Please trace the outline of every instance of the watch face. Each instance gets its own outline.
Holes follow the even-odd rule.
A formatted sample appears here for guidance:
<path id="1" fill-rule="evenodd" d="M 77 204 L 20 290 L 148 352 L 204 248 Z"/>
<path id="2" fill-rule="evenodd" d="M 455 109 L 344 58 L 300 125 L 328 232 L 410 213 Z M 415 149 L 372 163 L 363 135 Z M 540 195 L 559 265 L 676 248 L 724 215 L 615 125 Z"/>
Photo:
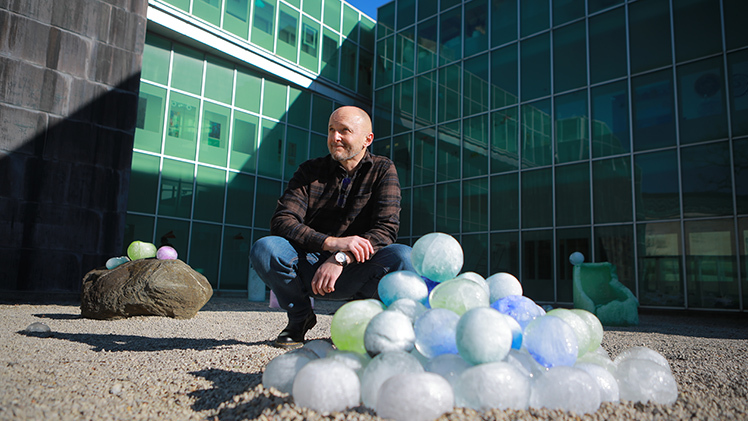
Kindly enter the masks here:
<path id="1" fill-rule="evenodd" d="M 337 252 L 335 256 L 336 261 L 342 264 L 345 264 L 347 261 L 345 254 L 342 252 Z"/>

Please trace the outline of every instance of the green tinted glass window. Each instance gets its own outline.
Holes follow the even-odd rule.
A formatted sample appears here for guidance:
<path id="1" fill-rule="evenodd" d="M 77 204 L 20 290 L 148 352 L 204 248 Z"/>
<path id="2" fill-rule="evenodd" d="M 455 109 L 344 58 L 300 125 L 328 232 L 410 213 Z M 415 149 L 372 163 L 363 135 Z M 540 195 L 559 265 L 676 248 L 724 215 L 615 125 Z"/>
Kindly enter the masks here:
<path id="1" fill-rule="evenodd" d="M 287 88 L 284 84 L 267 79 L 265 79 L 262 112 L 264 116 L 279 120 L 285 120 L 285 115 L 287 110 L 286 101 L 287 96 L 286 89 Z"/>
<path id="2" fill-rule="evenodd" d="M 122 255 L 127 255 L 127 249 L 132 242 L 137 240 L 140 241 L 152 242 L 155 218 L 147 216 L 135 215 L 128 213 L 125 219 L 125 225 L 123 235 L 123 246 L 121 251 Z"/>
<path id="3" fill-rule="evenodd" d="M 419 24 L 418 26 L 417 39 L 417 72 L 420 73 L 434 69 L 437 65 L 437 33 L 438 21 L 436 17 Z"/>
<path id="4" fill-rule="evenodd" d="M 450 8 L 459 4 L 460 4 L 460 0 L 441 0 L 441 10 L 444 11 Z"/>
<path id="5" fill-rule="evenodd" d="M 733 142 L 733 153 L 735 180 L 736 202 L 737 206 L 736 213 L 740 214 L 744 214 L 748 213 L 748 139 L 741 139 Z M 748 247 L 748 241 L 746 244 Z"/>
<path id="6" fill-rule="evenodd" d="M 404 237 L 409 236 L 411 231 L 412 215 L 411 217 L 412 203 L 412 199 L 411 197 L 412 189 L 402 189 L 401 200 L 400 224 L 398 234 L 400 242 L 402 242 Z"/>
<path id="7" fill-rule="evenodd" d="M 555 0 L 552 2 L 553 8 L 553 22 L 554 26 L 557 26 L 584 16 L 585 12 L 585 0 Z"/>
<path id="8" fill-rule="evenodd" d="M 489 54 L 484 54 L 464 61 L 463 81 L 463 115 L 467 116 L 487 111 L 489 108 Z"/>
<path id="9" fill-rule="evenodd" d="M 251 71 L 243 69 L 237 69 L 237 75 L 235 101 L 235 106 L 247 110 L 254 112 L 259 113 L 260 109 L 261 87 L 262 79 L 252 73 Z"/>
<path id="10" fill-rule="evenodd" d="M 268 50 L 273 52 L 273 47 L 275 36 L 274 28 L 276 11 L 276 0 L 261 0 L 252 2 L 254 10 L 251 34 L 251 42 Z"/>
<path id="11" fill-rule="evenodd" d="M 333 105 L 332 101 L 317 95 L 314 95 L 312 99 L 312 116 L 311 127 L 313 131 L 323 134 L 326 138 L 328 129 L 329 118 L 333 110 Z"/>
<path id="12" fill-rule="evenodd" d="M 518 11 L 518 0 L 491 0 L 491 43 L 492 47 L 498 46 L 518 39 L 518 21 L 517 17 Z"/>
<path id="13" fill-rule="evenodd" d="M 392 119 L 393 101 L 392 97 L 393 91 L 393 87 L 389 87 L 375 92 L 375 103 L 373 127 L 373 131 L 376 139 L 380 139 L 392 135 Z"/>
<path id="14" fill-rule="evenodd" d="M 518 151 L 519 127 L 519 114 L 517 106 L 491 113 L 491 145 L 490 164 L 492 173 L 496 173 L 517 170 L 519 159 Z"/>
<path id="15" fill-rule="evenodd" d="M 318 20 L 321 20 L 322 16 L 321 12 L 323 0 L 303 0 L 303 11 Z"/>
<path id="16" fill-rule="evenodd" d="M 366 51 L 358 49 L 359 58 L 358 59 L 358 81 L 357 92 L 370 100 L 372 96 L 373 84 L 373 55 Z"/>
<path id="17" fill-rule="evenodd" d="M 602 262 L 609 262 L 615 265 L 617 269 L 617 273 L 621 282 L 634 292 L 636 289 L 636 271 L 634 263 L 635 257 L 632 251 L 635 246 L 633 225 L 620 225 L 618 226 L 596 226 L 594 230 L 595 240 L 595 261 Z"/>
<path id="18" fill-rule="evenodd" d="M 436 70 L 416 77 L 416 124 L 420 126 L 428 126 L 436 123 L 437 87 Z"/>
<path id="19" fill-rule="evenodd" d="M 550 79 L 551 73 L 550 50 L 549 35 L 546 33 L 520 42 L 521 66 L 521 95 L 523 100 L 527 100 L 549 95 L 551 92 Z"/>
<path id="20" fill-rule="evenodd" d="M 518 103 L 519 86 L 518 77 L 518 67 L 517 44 L 515 43 L 491 52 L 491 86 L 490 93 L 492 100 L 492 108 L 496 108 Z"/>
<path id="21" fill-rule="evenodd" d="M 327 140 L 326 136 L 311 134 L 309 158 L 323 157 L 329 154 L 329 151 L 327 145 Z"/>
<path id="22" fill-rule="evenodd" d="M 258 177 L 257 181 L 256 192 L 255 209 L 254 228 L 269 229 L 270 221 L 275 209 L 275 205 L 281 193 L 281 182 Z"/>
<path id="23" fill-rule="evenodd" d="M 155 152 L 160 152 L 163 134 L 164 118 L 166 98 L 166 90 L 162 88 L 156 87 L 141 81 L 138 99 L 138 109 L 136 123 L 136 131 L 134 141 L 134 148 Z"/>
<path id="24" fill-rule="evenodd" d="M 520 26 L 521 36 L 524 37 L 549 28 L 550 26 L 550 4 L 549 0 L 520 0 Z"/>
<path id="25" fill-rule="evenodd" d="M 462 235 L 460 242 L 464 249 L 469 250 L 469 253 L 465 254 L 464 259 L 463 272 L 469 271 L 481 274 L 483 273 L 487 273 L 489 260 L 488 239 L 488 234 L 482 233 L 484 234 L 478 234 Z"/>
<path id="26" fill-rule="evenodd" d="M 379 87 L 385 86 L 392 83 L 393 79 L 394 59 L 394 37 L 390 37 L 377 43 L 376 78 L 376 86 Z"/>
<path id="27" fill-rule="evenodd" d="M 673 98 L 672 70 L 666 70 L 637 77 L 632 80 L 633 118 L 634 133 L 633 134 L 634 150 L 638 151 L 675 145 L 675 118 Z"/>
<path id="28" fill-rule="evenodd" d="M 635 155 L 635 189 L 636 211 L 637 220 L 650 220 L 675 219 L 680 217 L 677 156 L 675 150 L 665 151 Z"/>
<path id="29" fill-rule="evenodd" d="M 185 218 L 190 218 L 192 207 L 194 172 L 194 165 L 189 163 L 182 162 L 164 158 L 162 170 L 158 211 L 159 215 L 171 216 Z"/>
<path id="30" fill-rule="evenodd" d="M 278 25 L 278 29 L 276 53 L 282 57 L 296 63 L 298 37 L 299 17 L 299 13 L 284 4 L 281 3 L 279 8 Z"/>
<path id="31" fill-rule="evenodd" d="M 247 258 L 251 244 L 250 229 L 246 229 L 226 227 L 224 231 L 223 243 L 223 247 L 221 251 L 221 263 L 220 286 L 220 290 L 246 290 L 248 287 L 249 271 L 249 264 Z"/>
<path id="32" fill-rule="evenodd" d="M 556 167 L 556 176 L 555 180 L 556 188 L 556 224 L 560 226 L 583 225 L 590 224 L 591 218 L 590 203 L 591 199 L 590 194 L 590 171 L 588 162 L 579 164 L 560 166 Z"/>
<path id="33" fill-rule="evenodd" d="M 521 172 L 521 193 L 522 215 L 522 228 L 549 227 L 553 225 L 553 192 L 552 172 L 550 168 L 528 171 Z"/>
<path id="34" fill-rule="evenodd" d="M 748 135 L 748 49 L 728 55 L 728 76 L 730 79 L 730 94 L 729 92 L 731 115 L 732 135 L 737 136 Z"/>
<path id="35" fill-rule="evenodd" d="M 234 78 L 233 73 L 233 65 L 227 62 L 208 55 L 207 59 L 205 91 L 204 93 L 205 97 L 228 104 L 232 104 L 233 82 Z"/>
<path id="36" fill-rule="evenodd" d="M 606 85 L 596 87 L 591 89 L 592 113 L 592 145 L 593 157 L 598 157 L 614 155 L 630 151 L 629 107 L 628 100 L 628 86 L 626 80 Z"/>
<path id="37" fill-rule="evenodd" d="M 226 166 L 227 158 L 229 134 L 230 111 L 228 108 L 205 102 L 203 108 L 203 120 L 200 140 L 199 159 L 200 162 L 221 166 Z"/>
<path id="38" fill-rule="evenodd" d="M 679 223 L 675 222 L 662 223 L 638 224 L 637 229 L 637 253 L 639 273 L 639 300 L 641 305 L 674 306 L 684 306 L 682 255 L 681 248 L 681 232 Z"/>
<path id="39" fill-rule="evenodd" d="M 203 73 L 203 53 L 193 49 L 177 44 L 174 47 L 173 68 L 175 69 L 172 73 L 171 87 L 182 90 L 195 94 L 200 94 L 202 85 Z"/>
<path id="40" fill-rule="evenodd" d="M 385 138 L 374 141 L 370 148 L 372 154 L 386 157 L 391 158 L 391 138 Z"/>
<path id="41" fill-rule="evenodd" d="M 719 52 L 722 50 L 722 43 L 720 9 L 718 2 L 706 0 L 680 0 L 673 3 L 673 16 L 675 40 L 675 51 L 676 61 L 680 62 Z"/>
<path id="42" fill-rule="evenodd" d="M 343 4 L 343 24 L 342 35 L 351 41 L 358 42 L 359 22 L 359 13 L 354 9 L 347 4 Z"/>
<path id="43" fill-rule="evenodd" d="M 377 38 L 381 39 L 382 38 L 392 34 L 394 32 L 395 24 L 395 2 L 391 2 L 379 7 L 377 15 Z"/>
<path id="44" fill-rule="evenodd" d="M 725 89 L 723 58 L 719 57 L 677 67 L 678 87 L 678 104 L 680 131 L 680 143 L 684 144 L 715 139 L 726 138 L 728 134 L 727 111 L 725 101 Z M 744 78 L 748 81 L 748 77 Z"/>
<path id="45" fill-rule="evenodd" d="M 460 78 L 461 74 L 461 65 L 458 63 L 439 69 L 439 73 L 438 112 L 439 122 L 449 121 L 460 117 L 460 105 L 462 97 L 461 84 Z"/>
<path id="46" fill-rule="evenodd" d="M 140 212 L 154 214 L 156 209 L 156 201 L 158 193 L 158 189 L 159 169 L 160 161 L 159 157 L 133 152 L 130 179 L 130 185 L 133 187 L 129 191 L 127 211 Z"/>
<path id="47" fill-rule="evenodd" d="M 174 92 L 172 92 L 170 98 L 169 111 L 167 125 L 167 134 L 165 143 L 164 152 L 167 155 L 188 159 L 195 159 L 198 122 L 198 113 L 200 101 L 198 99 Z"/>
<path id="48" fill-rule="evenodd" d="M 339 38 L 338 34 L 333 32 L 326 28 L 323 30 L 322 55 L 322 68 L 320 75 L 335 82 L 338 82 L 339 60 Z"/>
<path id="49" fill-rule="evenodd" d="M 491 230 L 502 230 L 517 229 L 519 226 L 519 173 L 515 172 L 513 173 L 505 174 L 491 177 L 491 193 L 490 197 L 491 213 Z"/>
<path id="50" fill-rule="evenodd" d="M 437 155 L 437 181 L 443 181 L 459 179 L 461 174 L 460 147 L 461 132 L 460 127 L 460 120 L 439 126 L 438 134 Z"/>
<path id="51" fill-rule="evenodd" d="M 218 268 L 220 259 L 221 247 L 221 226 L 217 225 L 198 223 L 193 223 L 192 228 L 191 243 L 189 261 L 190 266 L 196 271 L 204 275 L 208 280 L 213 288 L 218 288 Z"/>
<path id="52" fill-rule="evenodd" d="M 490 274 L 504 272 L 520 275 L 519 264 L 519 237 L 517 232 L 493 233 L 490 234 Z"/>
<path id="53" fill-rule="evenodd" d="M 396 3 L 397 7 L 396 11 L 397 29 L 398 31 L 408 26 L 413 24 L 415 19 L 416 13 L 416 0 L 398 0 Z"/>
<path id="54" fill-rule="evenodd" d="M 259 148 L 258 174 L 275 178 L 281 178 L 283 149 L 285 134 L 285 125 L 268 120 L 263 119 L 261 123 L 262 131 Z"/>
<path id="55" fill-rule="evenodd" d="M 169 245 L 176 249 L 181 259 L 189 264 L 188 257 L 188 248 L 190 240 L 189 236 L 190 230 L 190 222 L 168 218 L 158 217 L 156 224 L 156 232 L 154 244 L 161 245 Z"/>
<path id="56" fill-rule="evenodd" d="M 439 50 L 440 64 L 446 64 L 458 60 L 462 57 L 462 31 L 461 29 L 462 25 L 461 8 L 456 8 L 440 15 L 440 48 Z"/>
<path id="57" fill-rule="evenodd" d="M 521 156 L 523 168 L 530 168 L 539 166 L 550 165 L 553 161 L 553 149 L 551 127 L 552 127 L 550 101 L 545 100 L 521 106 L 521 124 L 520 128 Z"/>
<path id="58" fill-rule="evenodd" d="M 553 249 L 554 247 L 552 230 L 535 230 L 533 231 L 523 232 L 521 245 L 522 249 L 522 271 L 519 278 L 522 279 L 523 294 L 535 301 L 544 301 L 555 302 L 554 271 L 554 266 L 548 263 L 553 261 Z"/>
<path id="59" fill-rule="evenodd" d="M 746 38 L 745 23 L 744 17 L 748 14 L 748 2 L 741 0 L 723 0 L 724 14 L 724 24 L 725 38 L 727 50 L 730 50 L 748 45 L 748 38 Z"/>
<path id="60" fill-rule="evenodd" d="M 715 220 L 689 221 L 685 222 L 685 241 L 688 305 L 695 308 L 726 309 L 740 309 L 740 294 L 738 283 L 737 254 L 735 248 L 734 224 L 732 220 Z"/>
<path id="61" fill-rule="evenodd" d="M 556 161 L 560 163 L 577 161 L 589 159 L 589 120 L 587 114 L 588 110 L 587 97 L 587 91 L 583 90 L 557 97 L 555 103 L 555 117 Z"/>
<path id="62" fill-rule="evenodd" d="M 462 205 L 462 219 L 463 223 L 462 230 L 464 232 L 488 231 L 488 211 L 489 191 L 488 178 L 479 178 L 464 181 L 464 191 Z"/>
<path id="63" fill-rule="evenodd" d="M 412 143 L 412 133 L 407 133 L 393 138 L 393 156 L 392 158 L 396 166 L 398 172 L 398 176 L 401 187 L 410 187 L 412 184 L 412 177 L 411 173 L 412 165 L 411 159 Z"/>
<path id="64" fill-rule="evenodd" d="M 489 141 L 488 130 L 488 115 L 484 114 L 464 120 L 463 131 L 463 177 L 469 177 L 488 174 L 488 145 Z"/>
<path id="65" fill-rule="evenodd" d="M 683 195 L 683 217 L 724 216 L 733 214 L 732 193 L 732 180 L 730 168 L 730 150 L 728 141 L 699 146 L 681 148 L 681 172 Z"/>
<path id="66" fill-rule="evenodd" d="M 556 286 L 557 288 L 557 302 L 573 303 L 573 266 L 569 260 L 569 255 L 577 250 L 586 256 L 591 256 L 591 234 L 589 228 L 575 228 L 573 229 L 560 229 L 556 231 L 556 244 L 557 278 Z"/>
<path id="67" fill-rule="evenodd" d="M 309 132 L 305 130 L 302 130 L 288 126 L 285 145 L 285 157 L 284 180 L 290 180 L 298 167 L 301 163 L 308 159 Z"/>
<path id="68" fill-rule="evenodd" d="M 229 224 L 248 226 L 252 226 L 252 221 L 254 206 L 255 177 L 244 174 L 230 172 L 226 192 L 226 199 L 225 222 Z"/>
<path id="69" fill-rule="evenodd" d="M 394 92 L 395 98 L 394 111 L 398 118 L 394 120 L 395 123 L 393 129 L 394 134 L 400 133 L 406 130 L 411 130 L 413 127 L 413 118 L 414 98 L 413 94 L 414 84 L 414 79 L 409 79 L 409 80 L 396 84 Z"/>
<path id="70" fill-rule="evenodd" d="M 354 91 L 356 90 L 356 86 L 358 65 L 357 57 L 358 47 L 349 40 L 344 40 L 341 47 L 340 62 L 340 84 L 344 87 Z"/>
<path id="71" fill-rule="evenodd" d="M 395 34 L 396 46 L 397 50 L 395 64 L 395 80 L 397 81 L 412 76 L 415 72 L 415 40 L 414 27 Z"/>
<path id="72" fill-rule="evenodd" d="M 619 222 L 632 222 L 631 174 L 630 157 L 601 160 L 593 162 L 593 191 L 594 221 L 598 223 Z"/>
<path id="73" fill-rule="evenodd" d="M 224 15 L 223 28 L 228 31 L 238 36 L 243 39 L 248 39 L 249 6 L 250 4 L 249 0 L 226 0 L 225 12 Z"/>
<path id="74" fill-rule="evenodd" d="M 141 78 L 161 84 L 166 85 L 168 81 L 169 66 L 171 51 L 171 42 L 150 32 L 146 32 L 146 37 L 142 59 L 142 63 Z"/>
<path id="75" fill-rule="evenodd" d="M 332 28 L 336 31 L 340 31 L 341 9 L 341 0 L 324 0 L 324 24 Z"/>
<path id="76" fill-rule="evenodd" d="M 301 90 L 289 85 L 289 105 L 287 113 L 287 120 L 288 124 L 298 126 L 305 129 L 309 128 L 311 100 L 312 96 L 310 92 Z"/>
<path id="77" fill-rule="evenodd" d="M 415 141 L 413 146 L 414 166 L 413 184 L 416 185 L 426 184 L 435 182 L 435 161 L 436 155 L 435 134 L 433 129 L 428 129 L 415 132 Z"/>
<path id="78" fill-rule="evenodd" d="M 223 219 L 223 211 L 224 195 L 226 183 L 226 171 L 204 166 L 198 165 L 195 189 L 195 198 L 193 218 L 196 219 L 221 223 Z"/>
<path id="79" fill-rule="evenodd" d="M 418 19 L 419 21 L 432 16 L 437 13 L 438 7 L 438 1 L 418 1 Z"/>
<path id="80" fill-rule="evenodd" d="M 302 20 L 299 64 L 313 72 L 318 72 L 319 66 L 320 42 L 320 25 L 307 17 L 305 15 Z"/>
<path id="81" fill-rule="evenodd" d="M 434 232 L 435 226 L 435 185 L 426 185 L 428 186 L 418 187 L 413 189 L 413 214 L 414 216 L 412 224 L 413 235 L 419 237 L 429 233 Z"/>
<path id="82" fill-rule="evenodd" d="M 584 86 L 587 82 L 587 75 L 585 22 L 581 21 L 567 26 L 566 26 L 555 31 L 553 39 L 554 57 L 553 75 L 554 79 L 554 92 L 562 92 Z"/>
<path id="83" fill-rule="evenodd" d="M 625 76 L 627 72 L 626 43 L 625 12 L 624 8 L 618 8 L 608 12 L 589 19 L 590 43 L 590 83 L 597 83 L 607 80 Z"/>
<path id="84" fill-rule="evenodd" d="M 199 17 L 212 24 L 217 26 L 220 24 L 221 6 L 222 0 L 197 0 L 193 1 L 192 14 L 195 16 Z"/>
<path id="85" fill-rule="evenodd" d="M 370 51 L 374 51 L 375 37 L 376 23 L 364 15 L 362 14 L 359 22 L 360 36 L 360 45 L 364 48 Z"/>
<path id="86" fill-rule="evenodd" d="M 474 0 L 465 4 L 464 21 L 464 30 L 465 56 L 467 57 L 488 50 L 488 0 Z"/>
<path id="87" fill-rule="evenodd" d="M 253 172 L 256 168 L 258 130 L 259 120 L 256 116 L 236 111 L 234 115 L 230 164 L 230 168 L 237 170 L 248 172 Z"/>
<path id="88" fill-rule="evenodd" d="M 436 231 L 457 235 L 459 233 L 461 225 L 461 217 L 460 213 L 461 207 L 461 195 L 459 182 L 450 182 L 452 183 L 438 184 L 436 190 Z"/>
<path id="89" fill-rule="evenodd" d="M 644 2 L 634 2 L 629 7 L 629 29 L 631 60 L 631 72 L 635 74 L 644 71 L 672 64 L 669 0 L 651 0 Z"/>
<path id="90" fill-rule="evenodd" d="M 191 0 L 165 0 L 166 2 L 175 6 L 185 11 L 189 11 L 190 1 Z"/>

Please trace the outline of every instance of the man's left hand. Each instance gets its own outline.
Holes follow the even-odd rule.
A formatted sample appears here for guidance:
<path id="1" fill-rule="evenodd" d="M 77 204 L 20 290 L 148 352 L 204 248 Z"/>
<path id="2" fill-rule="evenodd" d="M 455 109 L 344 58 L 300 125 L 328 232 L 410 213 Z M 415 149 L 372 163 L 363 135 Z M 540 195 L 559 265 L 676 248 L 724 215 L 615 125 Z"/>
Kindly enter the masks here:
<path id="1" fill-rule="evenodd" d="M 343 267 L 333 261 L 333 257 L 331 257 L 321 265 L 316 271 L 311 283 L 312 290 L 313 294 L 323 296 L 326 294 L 331 293 L 335 291 L 335 285 L 338 278 L 342 272 Z"/>

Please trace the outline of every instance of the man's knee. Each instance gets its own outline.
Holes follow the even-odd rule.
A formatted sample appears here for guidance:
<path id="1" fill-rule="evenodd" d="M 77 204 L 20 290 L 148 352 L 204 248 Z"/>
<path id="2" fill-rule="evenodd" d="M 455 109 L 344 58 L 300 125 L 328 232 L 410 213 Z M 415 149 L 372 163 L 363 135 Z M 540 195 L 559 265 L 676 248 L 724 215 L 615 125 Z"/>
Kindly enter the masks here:
<path id="1" fill-rule="evenodd" d="M 391 261 L 391 271 L 400 270 L 414 270 L 411 261 L 411 255 L 412 247 L 403 244 L 395 243 L 385 247 L 382 251 L 386 251 L 389 261 Z"/>

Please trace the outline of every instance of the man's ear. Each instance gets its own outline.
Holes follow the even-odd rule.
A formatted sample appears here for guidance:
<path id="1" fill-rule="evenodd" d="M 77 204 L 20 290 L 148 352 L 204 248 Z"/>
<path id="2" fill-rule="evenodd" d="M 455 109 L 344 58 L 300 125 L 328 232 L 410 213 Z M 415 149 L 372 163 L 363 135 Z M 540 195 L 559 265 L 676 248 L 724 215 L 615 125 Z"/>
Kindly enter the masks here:
<path id="1" fill-rule="evenodd" d="M 370 133 L 366 136 L 365 141 L 365 146 L 367 147 L 371 145 L 373 143 L 374 135 L 373 133 Z"/>

